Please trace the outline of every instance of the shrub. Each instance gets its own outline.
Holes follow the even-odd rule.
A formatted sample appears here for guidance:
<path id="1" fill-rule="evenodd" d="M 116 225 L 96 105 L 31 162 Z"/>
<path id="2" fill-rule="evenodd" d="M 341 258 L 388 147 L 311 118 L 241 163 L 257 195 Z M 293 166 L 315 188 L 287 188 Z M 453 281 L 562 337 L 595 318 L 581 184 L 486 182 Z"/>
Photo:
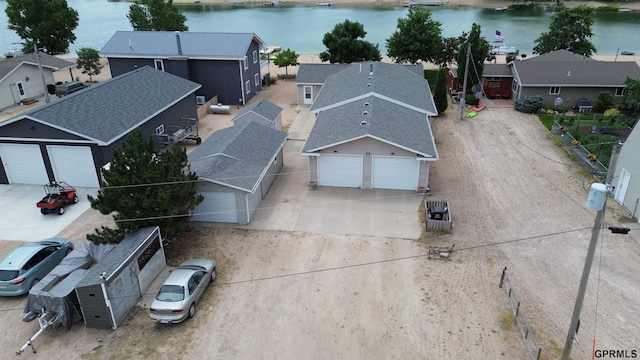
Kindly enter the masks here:
<path id="1" fill-rule="evenodd" d="M 472 105 L 474 106 L 479 104 L 479 99 L 478 99 L 473 95 L 466 95 L 465 97 L 465 101 L 466 105 Z"/>
<path id="2" fill-rule="evenodd" d="M 533 96 L 528 96 L 522 99 L 517 100 L 515 103 L 515 110 L 525 113 L 530 113 L 532 114 L 538 112 L 542 106 L 542 100 L 543 100 L 542 96 L 536 95 L 531 95 Z"/>
<path id="3" fill-rule="evenodd" d="M 602 113 L 609 109 L 613 107 L 613 95 L 609 92 L 600 92 L 598 95 L 597 99 L 595 101 L 593 106 L 593 110 L 597 113 Z"/>

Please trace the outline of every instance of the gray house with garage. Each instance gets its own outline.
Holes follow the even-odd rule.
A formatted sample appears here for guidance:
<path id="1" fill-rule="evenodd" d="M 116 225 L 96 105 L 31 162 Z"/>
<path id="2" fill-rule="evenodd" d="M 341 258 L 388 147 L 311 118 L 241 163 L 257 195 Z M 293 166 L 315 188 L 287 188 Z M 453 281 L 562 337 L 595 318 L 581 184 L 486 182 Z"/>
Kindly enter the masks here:
<path id="1" fill-rule="evenodd" d="M 281 131 L 253 121 L 216 131 L 196 149 L 188 155 L 188 168 L 197 174 L 198 180 L 195 186 L 195 191 L 204 196 L 204 201 L 195 207 L 192 213 L 191 221 L 248 224 L 276 177 L 283 165 L 283 148 L 288 135 Z"/>
<path id="2" fill-rule="evenodd" d="M 260 99 L 260 100 L 243 108 L 232 120 L 235 126 L 243 124 L 247 122 L 254 121 L 277 130 L 282 130 L 282 111 L 283 109 L 276 105 L 265 99 Z"/>
<path id="3" fill-rule="evenodd" d="M 308 158 L 309 184 L 321 186 L 350 187 L 368 189 L 386 189 L 427 191 L 430 163 L 439 159 L 430 125 L 430 117 L 438 114 L 427 82 L 422 73 L 421 65 L 411 67 L 379 62 L 352 64 L 352 65 L 327 79 L 309 111 L 317 113 L 317 118 L 300 153 Z"/>
<path id="4" fill-rule="evenodd" d="M 638 125 L 639 119 L 622 146 L 617 161 L 612 185 L 615 186 L 614 192 L 614 198 L 630 215 L 634 219 L 640 223 L 640 125 Z"/>
<path id="5" fill-rule="evenodd" d="M 100 169 L 110 161 L 113 148 L 121 147 L 127 136 L 133 129 L 140 128 L 144 138 L 163 134 L 173 128 L 183 126 L 185 119 L 197 119 L 195 93 L 200 85 L 177 76 L 148 67 L 144 67 L 111 79 L 9 119 L 0 123 L 0 184 L 45 184 L 52 180 L 64 181 L 76 187 L 99 187 L 101 176 Z"/>
<path id="6" fill-rule="evenodd" d="M 319 92 L 327 78 L 345 69 L 351 65 L 349 64 L 312 64 L 307 63 L 303 64 L 300 64 L 296 75 L 297 97 L 297 103 L 302 104 L 311 105 L 317 97 Z"/>
<path id="7" fill-rule="evenodd" d="M 100 55 L 108 59 L 112 78 L 144 66 L 150 66 L 203 85 L 196 93 L 198 101 L 203 104 L 216 96 L 220 104 L 245 104 L 268 84 L 268 70 L 263 75 L 260 50 L 264 48 L 264 43 L 255 33 L 176 32 L 168 31 L 117 31 L 100 51 Z"/>

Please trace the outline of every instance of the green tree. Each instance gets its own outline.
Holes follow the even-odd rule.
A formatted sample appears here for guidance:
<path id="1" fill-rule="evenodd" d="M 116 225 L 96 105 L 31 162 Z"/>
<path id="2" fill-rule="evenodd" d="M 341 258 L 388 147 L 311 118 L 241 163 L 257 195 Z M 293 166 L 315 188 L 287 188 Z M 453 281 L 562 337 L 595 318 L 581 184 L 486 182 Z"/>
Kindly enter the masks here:
<path id="1" fill-rule="evenodd" d="M 604 91 L 606 92 L 600 92 L 598 95 L 597 99 L 594 101 L 593 110 L 598 113 L 603 113 L 607 110 L 613 107 L 613 94 L 612 96 L 611 92 L 608 92 Z"/>
<path id="2" fill-rule="evenodd" d="M 323 44 L 326 46 L 327 50 L 319 54 L 321 61 L 333 63 L 351 63 L 361 61 L 377 61 L 381 60 L 380 52 L 377 44 L 373 44 L 362 39 L 366 34 L 363 25 L 358 22 L 345 21 L 336 25 L 332 31 L 325 34 L 323 38 Z"/>
<path id="3" fill-rule="evenodd" d="M 627 93 L 625 101 L 625 107 L 633 112 L 635 115 L 640 114 L 640 79 L 634 79 L 627 77 L 624 83 L 627 87 Z"/>
<path id="4" fill-rule="evenodd" d="M 98 51 L 94 49 L 90 48 L 82 48 L 77 51 L 78 58 L 76 68 L 81 69 L 82 74 L 87 74 L 90 78 L 90 82 L 92 82 L 92 76 L 100 74 L 103 67 L 100 63 L 100 57 Z"/>
<path id="5" fill-rule="evenodd" d="M 453 37 L 443 38 L 442 45 L 442 50 L 439 57 L 435 61 L 438 65 L 446 67 L 450 67 L 457 59 L 457 55 L 458 51 L 462 44 L 466 43 L 468 34 L 464 31 L 459 37 Z"/>
<path id="6" fill-rule="evenodd" d="M 133 4 L 129 6 L 129 12 L 127 16 L 134 30 L 139 31 L 188 31 L 188 26 L 185 26 L 186 18 L 177 7 L 173 5 L 173 0 L 142 0 L 135 0 Z"/>
<path id="7" fill-rule="evenodd" d="M 441 23 L 431 19 L 431 11 L 421 8 L 410 8 L 407 18 L 399 18 L 397 21 L 397 29 L 386 41 L 388 51 L 387 55 L 397 63 L 416 63 L 420 60 L 436 63 L 442 56 L 443 47 L 442 36 Z"/>
<path id="8" fill-rule="evenodd" d="M 439 114 L 444 114 L 444 113 L 448 107 L 448 96 L 447 85 L 446 81 L 447 75 L 446 76 L 447 70 L 444 68 L 440 68 L 436 84 L 434 98 L 435 105 L 437 110 Z"/>
<path id="9" fill-rule="evenodd" d="M 136 129 L 127 138 L 121 148 L 113 149 L 109 170 L 102 170 L 103 178 L 97 197 L 88 196 L 91 206 L 106 215 L 114 213 L 113 218 L 118 228 L 114 229 L 103 226 L 92 234 L 87 234 L 87 239 L 95 243 L 119 243 L 126 234 L 139 228 L 158 225 L 167 239 L 182 232 L 187 224 L 189 211 L 202 201 L 203 197 L 194 193 L 196 174 L 183 172 L 187 164 L 186 151 L 180 147 L 174 147 L 157 156 L 154 151 L 154 140 L 150 137 L 143 141 L 141 129 Z"/>
<path id="10" fill-rule="evenodd" d="M 534 41 L 536 44 L 532 51 L 536 54 L 544 54 L 556 50 L 565 49 L 574 53 L 589 57 L 596 52 L 596 49 L 589 39 L 593 36 L 592 27 L 594 20 L 593 16 L 594 12 L 594 8 L 585 5 L 581 5 L 575 8 L 560 7 L 552 16 L 549 28 L 549 32 L 544 32 Z"/>
<path id="11" fill-rule="evenodd" d="M 458 51 L 457 60 L 458 65 L 457 76 L 459 84 L 463 84 L 464 80 L 467 51 L 469 44 L 471 45 L 471 52 L 469 62 L 469 69 L 467 77 L 467 89 L 464 89 L 466 94 L 469 88 L 479 83 L 480 85 L 484 68 L 484 61 L 489 54 L 489 44 L 487 40 L 481 36 L 481 28 L 479 24 L 474 23 L 468 37 L 466 42 L 461 45 Z"/>
<path id="12" fill-rule="evenodd" d="M 23 52 L 28 53 L 34 52 L 34 43 L 40 48 L 46 48 L 47 52 L 52 55 L 62 54 L 67 52 L 70 44 L 75 42 L 76 38 L 74 31 L 77 27 L 79 18 L 77 11 L 67 5 L 66 0 L 7 0 L 7 5 L 5 12 L 8 18 L 8 28 L 16 33 L 23 41 Z"/>
<path id="13" fill-rule="evenodd" d="M 272 58 L 274 64 L 279 67 L 285 67 L 285 74 L 288 75 L 288 66 L 295 66 L 299 65 L 298 60 L 299 55 L 294 51 L 289 48 L 283 51 L 282 51 Z"/>

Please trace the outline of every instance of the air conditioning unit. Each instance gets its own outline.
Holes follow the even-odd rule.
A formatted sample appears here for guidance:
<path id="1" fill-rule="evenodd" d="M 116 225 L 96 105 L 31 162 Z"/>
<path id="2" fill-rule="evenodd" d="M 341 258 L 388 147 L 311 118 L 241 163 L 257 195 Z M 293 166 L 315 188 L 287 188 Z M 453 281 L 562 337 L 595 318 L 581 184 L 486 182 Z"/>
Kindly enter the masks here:
<path id="1" fill-rule="evenodd" d="M 195 97 L 196 101 L 196 104 L 199 105 L 204 105 L 206 102 L 206 97 L 204 96 L 197 96 Z"/>

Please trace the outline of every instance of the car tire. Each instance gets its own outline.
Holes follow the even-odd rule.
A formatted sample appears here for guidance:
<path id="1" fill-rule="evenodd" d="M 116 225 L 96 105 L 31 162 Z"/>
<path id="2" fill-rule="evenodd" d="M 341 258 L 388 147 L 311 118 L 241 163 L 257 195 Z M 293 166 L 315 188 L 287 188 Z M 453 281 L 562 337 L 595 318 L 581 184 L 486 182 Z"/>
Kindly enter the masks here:
<path id="1" fill-rule="evenodd" d="M 189 308 L 188 313 L 188 317 L 191 318 L 195 315 L 195 302 L 194 304 L 193 302 Z"/>
<path id="2" fill-rule="evenodd" d="M 39 284 L 39 279 L 35 278 L 37 279 L 35 279 L 31 282 L 29 290 L 31 290 L 38 282 Z"/>
<path id="3" fill-rule="evenodd" d="M 79 200 L 77 195 L 74 195 L 72 199 L 72 201 L 75 205 L 76 202 L 77 204 Z"/>
<path id="4" fill-rule="evenodd" d="M 212 270 L 210 279 L 210 283 L 213 283 L 215 280 L 217 276 L 216 270 L 215 266 Z"/>
<path id="5" fill-rule="evenodd" d="M 65 211 L 63 206 L 60 206 L 57 210 L 58 215 L 63 215 Z"/>
<path id="6" fill-rule="evenodd" d="M 41 208 L 40 210 L 41 214 L 45 215 L 48 214 L 48 210 L 45 208 Z"/>

